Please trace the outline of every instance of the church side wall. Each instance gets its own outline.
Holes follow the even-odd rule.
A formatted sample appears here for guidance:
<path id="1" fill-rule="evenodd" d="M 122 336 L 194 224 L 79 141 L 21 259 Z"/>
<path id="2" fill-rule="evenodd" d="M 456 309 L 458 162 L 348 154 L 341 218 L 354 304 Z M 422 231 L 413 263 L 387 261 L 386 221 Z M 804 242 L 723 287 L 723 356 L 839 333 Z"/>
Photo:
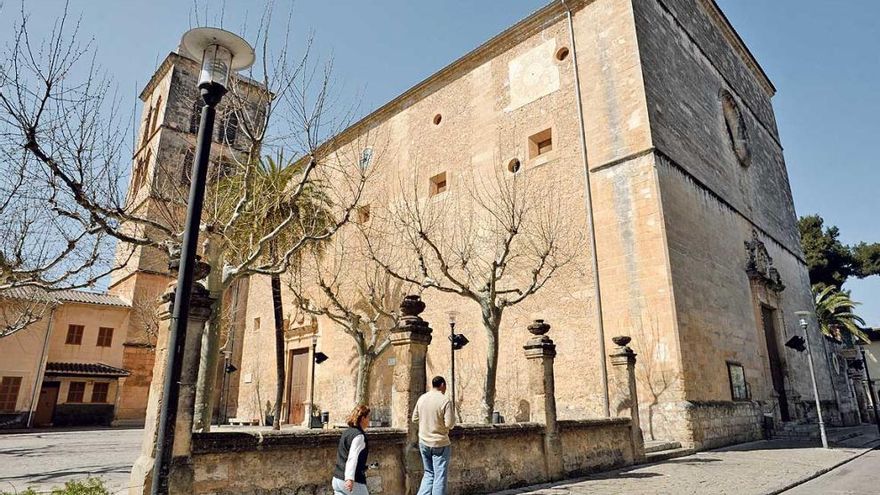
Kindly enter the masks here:
<path id="1" fill-rule="evenodd" d="M 357 156 L 367 140 L 375 151 L 372 165 L 377 171 L 364 202 L 380 207 L 399 195 L 398 183 L 427 179 L 446 170 L 450 189 L 445 195 L 461 194 L 462 181 L 474 176 L 488 180 L 514 157 L 522 160 L 523 174 L 545 199 L 559 199 L 567 222 L 584 236 L 584 243 L 570 266 L 528 302 L 505 311 L 501 330 L 497 409 L 510 422 L 528 417 L 523 350 L 526 327 L 535 317 L 549 320 L 559 354 L 556 361 L 558 410 L 561 418 L 596 417 L 602 415 L 600 356 L 596 330 L 593 285 L 586 229 L 583 167 L 571 55 L 559 62 L 554 56 L 559 48 L 570 46 L 567 21 L 563 14 L 522 35 L 514 35 L 482 58 L 469 61 L 445 78 L 368 126 L 370 134 L 347 145 L 350 156 Z M 608 350 L 614 335 L 632 335 L 635 351 L 657 357 L 643 378 L 661 383 L 663 398 L 681 397 L 680 368 L 657 182 L 648 153 L 651 145 L 631 6 L 626 2 L 598 0 L 575 11 L 574 17 L 593 190 Z M 429 347 L 428 374 L 449 374 L 447 311 L 457 309 L 456 331 L 465 333 L 472 343 L 456 354 L 457 388 L 462 397 L 464 421 L 477 421 L 483 385 L 486 340 L 477 303 L 430 291 L 421 294 L 428 307 L 423 316 L 434 329 L 434 343 Z M 249 299 L 238 416 L 258 417 L 257 388 L 263 408 L 274 387 L 270 300 L 267 281 L 252 284 Z M 319 349 L 331 357 L 316 370 L 316 403 L 330 412 L 332 423 L 348 414 L 354 399 L 353 343 L 339 328 L 319 319 Z M 552 130 L 553 151 L 533 159 L 528 156 L 528 137 L 547 128 Z M 373 392 L 386 390 L 393 361 L 387 353 L 378 360 Z M 645 406 L 654 401 L 647 387 L 641 387 Z M 259 333 L 253 331 L 253 318 L 262 318 Z M 431 122 L 437 113 L 443 117 L 439 126 Z M 286 303 L 285 315 L 294 313 L 290 303 Z M 382 405 L 382 396 L 370 401 Z"/>

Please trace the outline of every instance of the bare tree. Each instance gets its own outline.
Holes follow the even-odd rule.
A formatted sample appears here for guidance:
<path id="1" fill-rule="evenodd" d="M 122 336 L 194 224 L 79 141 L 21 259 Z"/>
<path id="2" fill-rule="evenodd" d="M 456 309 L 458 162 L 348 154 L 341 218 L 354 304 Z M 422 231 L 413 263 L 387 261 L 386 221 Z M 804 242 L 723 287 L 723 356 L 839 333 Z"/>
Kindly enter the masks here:
<path id="1" fill-rule="evenodd" d="M 348 232 L 337 236 L 323 255 L 315 253 L 305 259 L 303 266 L 297 277 L 292 278 L 290 286 L 302 311 L 317 316 L 325 316 L 335 323 L 354 341 L 357 358 L 357 373 L 355 381 L 355 401 L 360 404 L 369 401 L 371 373 L 375 362 L 390 345 L 390 334 L 398 325 L 397 308 L 405 293 L 403 282 L 393 278 L 377 265 L 359 247 L 359 239 Z"/>
<path id="2" fill-rule="evenodd" d="M 107 184 L 116 184 L 115 167 L 125 140 L 125 133 L 120 131 L 118 100 L 110 92 L 110 84 L 95 63 L 92 43 L 78 44 L 79 23 L 68 18 L 66 8 L 44 40 L 33 40 L 29 32 L 28 15 L 22 10 L 15 26 L 6 31 L 10 36 L 0 57 L 0 211 L 0 290 L 26 286 L 50 290 L 89 287 L 128 260 L 112 257 L 112 235 L 121 216 L 112 206 L 97 205 L 90 199 L 99 189 L 105 194 Z M 137 236 L 121 234 L 133 242 L 142 242 Z"/>
<path id="3" fill-rule="evenodd" d="M 643 322 L 637 342 L 641 343 L 639 357 L 636 366 L 636 375 L 641 385 L 648 390 L 652 401 L 648 404 L 648 433 L 651 440 L 655 440 L 654 421 L 655 411 L 663 394 L 677 382 L 677 375 L 667 364 L 667 349 L 661 338 L 661 333 L 656 321 L 651 323 L 647 330 Z"/>
<path id="4" fill-rule="evenodd" d="M 0 238 L 0 290 L 32 285 L 48 289 L 90 287 L 108 274 L 125 266 L 139 246 L 174 253 L 180 242 L 188 183 L 179 163 L 142 156 L 129 184 L 127 126 L 122 122 L 121 99 L 112 92 L 112 82 L 96 64 L 94 42 L 80 43 L 79 24 L 70 20 L 66 8 L 46 39 L 35 44 L 28 31 L 28 16 L 22 7 L 21 18 L 0 61 L 0 209 L 4 222 Z M 247 75 L 234 79 L 220 113 L 223 142 L 213 155 L 202 228 L 211 247 L 202 253 L 213 270 L 207 287 L 217 298 L 202 351 L 204 360 L 198 385 L 198 419 L 203 426 L 210 422 L 210 392 L 217 365 L 222 294 L 236 279 L 253 275 L 281 275 L 288 270 L 300 250 L 311 243 L 329 239 L 340 226 L 346 223 L 366 180 L 357 158 L 345 161 L 335 146 L 319 146 L 349 123 L 353 110 L 334 111 L 331 93 L 331 65 L 310 61 L 308 47 L 301 56 L 294 56 L 285 33 L 277 49 L 269 45 L 269 29 L 275 16 L 272 2 L 267 2 L 254 37 L 260 61 Z M 303 223 L 293 210 L 242 243 L 242 233 L 249 229 L 264 197 L 256 186 L 263 147 L 286 149 L 302 170 L 284 191 L 286 197 L 296 199 L 318 184 L 330 184 L 328 195 L 333 199 L 333 220 L 317 228 Z M 293 231 L 302 234 L 279 247 L 278 239 Z M 146 197 L 161 213 L 138 207 Z M 141 178 L 152 165 L 154 180 L 145 185 Z M 156 128 L 158 107 L 143 132 Z M 130 248 L 116 250 L 121 256 L 112 255 L 114 241 Z M 291 32 L 289 17 L 284 33 Z"/>
<path id="5" fill-rule="evenodd" d="M 506 175 L 498 165 L 492 173 L 447 177 L 445 184 L 433 184 L 431 192 L 419 188 L 418 176 L 412 184 L 402 183 L 402 194 L 383 215 L 378 227 L 363 231 L 371 257 L 394 278 L 471 301 L 478 305 L 487 340 L 486 373 L 481 411 L 484 422 L 490 422 L 495 405 L 500 330 L 504 311 L 526 300 L 542 289 L 574 256 L 578 235 L 569 225 L 560 207 L 551 178 L 543 177 L 540 188 L 530 182 L 529 171 Z M 449 182 L 457 189 L 446 191 Z"/>

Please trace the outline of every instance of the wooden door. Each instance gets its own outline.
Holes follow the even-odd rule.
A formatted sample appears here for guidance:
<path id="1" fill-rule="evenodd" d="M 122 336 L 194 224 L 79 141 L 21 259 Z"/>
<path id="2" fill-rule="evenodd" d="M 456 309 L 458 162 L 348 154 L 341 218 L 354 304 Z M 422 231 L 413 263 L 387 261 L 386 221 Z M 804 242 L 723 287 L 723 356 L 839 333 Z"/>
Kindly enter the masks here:
<path id="1" fill-rule="evenodd" d="M 761 309 L 762 323 L 767 347 L 770 370 L 773 387 L 778 396 L 781 420 L 784 421 L 790 421 L 790 416 L 785 388 L 783 363 L 779 350 L 776 328 L 776 310 L 763 305 Z"/>
<path id="2" fill-rule="evenodd" d="M 305 418 L 305 403 L 307 402 L 309 363 L 309 349 L 296 349 L 289 351 L 289 359 L 287 379 L 288 385 L 288 416 L 287 423 L 297 425 L 302 423 Z"/>
<path id="3" fill-rule="evenodd" d="M 46 426 L 51 425 L 60 389 L 60 382 L 44 382 L 41 388 L 36 410 L 33 423 L 36 426 Z"/>

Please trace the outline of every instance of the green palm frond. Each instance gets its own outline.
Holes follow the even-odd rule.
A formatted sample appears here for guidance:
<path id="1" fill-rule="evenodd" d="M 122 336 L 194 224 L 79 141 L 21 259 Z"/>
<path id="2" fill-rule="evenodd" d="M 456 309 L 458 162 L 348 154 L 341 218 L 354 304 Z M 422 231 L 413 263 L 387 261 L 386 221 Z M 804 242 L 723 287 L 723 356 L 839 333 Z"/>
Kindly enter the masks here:
<path id="1" fill-rule="evenodd" d="M 848 292 L 840 290 L 833 286 L 822 287 L 814 284 L 813 289 L 816 317 L 821 330 L 825 335 L 836 338 L 839 332 L 846 332 L 865 342 L 871 342 L 863 328 L 866 321 L 853 310 L 861 303 L 852 300 Z"/>
<path id="2" fill-rule="evenodd" d="M 273 156 L 265 156 L 253 165 L 250 174 L 240 174 L 226 178 L 218 186 L 218 193 L 221 206 L 221 217 L 232 218 L 234 210 L 239 206 L 239 216 L 226 234 L 231 246 L 233 259 L 245 257 L 253 249 L 259 239 L 271 233 L 288 219 L 292 219 L 282 230 L 275 235 L 265 256 L 271 258 L 304 237 L 320 235 L 336 222 L 332 212 L 333 202 L 320 179 L 311 176 L 303 184 L 303 179 L 308 162 L 303 160 L 285 158 L 283 151 Z M 307 249 L 319 252 L 323 249 L 322 243 L 307 245 Z M 239 205 L 240 198 L 248 194 L 244 208 Z M 279 260 L 266 259 L 272 263 Z"/>

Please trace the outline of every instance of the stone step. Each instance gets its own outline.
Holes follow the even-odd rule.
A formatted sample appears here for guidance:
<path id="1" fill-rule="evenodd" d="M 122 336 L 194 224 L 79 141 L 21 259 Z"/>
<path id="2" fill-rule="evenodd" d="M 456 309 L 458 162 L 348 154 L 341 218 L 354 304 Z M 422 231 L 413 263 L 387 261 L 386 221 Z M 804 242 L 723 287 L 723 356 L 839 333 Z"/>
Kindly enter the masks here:
<path id="1" fill-rule="evenodd" d="M 651 453 L 674 449 L 681 448 L 681 444 L 677 441 L 659 440 L 655 440 L 651 441 L 645 441 L 645 453 Z"/>
<path id="2" fill-rule="evenodd" d="M 691 448 L 675 448 L 657 452 L 647 453 L 645 463 L 651 463 L 663 461 L 675 458 L 687 456 L 695 453 L 695 450 Z"/>

